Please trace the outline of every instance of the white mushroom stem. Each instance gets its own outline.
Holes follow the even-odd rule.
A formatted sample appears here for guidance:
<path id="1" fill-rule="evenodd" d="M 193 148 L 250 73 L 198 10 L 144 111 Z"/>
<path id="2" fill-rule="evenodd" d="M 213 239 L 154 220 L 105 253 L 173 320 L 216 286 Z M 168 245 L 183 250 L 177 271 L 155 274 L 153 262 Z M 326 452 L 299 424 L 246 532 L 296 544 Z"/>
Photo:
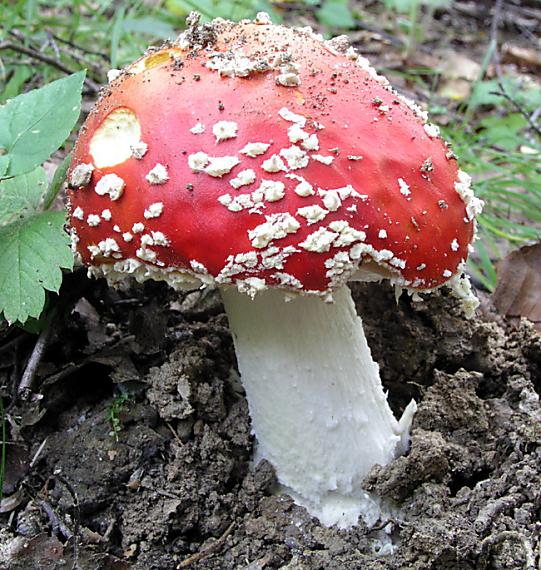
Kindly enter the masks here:
<path id="1" fill-rule="evenodd" d="M 407 449 L 411 421 L 416 408 L 414 401 L 407 408 L 400 421 L 396 420 L 388 404 L 379 376 L 379 367 L 373 360 L 349 290 L 345 286 L 334 293 L 334 303 L 325 303 L 311 296 L 300 296 L 286 303 L 282 291 L 267 290 L 250 299 L 233 288 L 222 289 L 222 295 L 233 335 L 241 378 L 246 392 L 257 445 L 256 459 L 265 458 L 274 466 L 279 482 L 291 496 L 324 524 L 348 527 L 357 524 L 360 514 L 370 526 L 378 520 L 379 503 L 362 490 L 362 481 L 375 464 L 385 465 Z"/>

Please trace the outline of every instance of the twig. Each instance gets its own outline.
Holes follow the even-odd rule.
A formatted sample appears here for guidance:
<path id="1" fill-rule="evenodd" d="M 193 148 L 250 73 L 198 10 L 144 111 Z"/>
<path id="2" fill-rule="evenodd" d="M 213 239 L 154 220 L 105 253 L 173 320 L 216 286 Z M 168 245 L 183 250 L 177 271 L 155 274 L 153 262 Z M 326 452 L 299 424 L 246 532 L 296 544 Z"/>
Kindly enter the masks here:
<path id="1" fill-rule="evenodd" d="M 42 53 L 44 52 L 48 45 L 50 45 L 54 52 L 57 60 L 60 60 L 61 54 L 61 53 L 58 46 L 54 40 L 54 39 L 48 36 L 48 38 L 46 42 L 42 45 L 39 51 Z"/>
<path id="2" fill-rule="evenodd" d="M 37 369 L 42 360 L 48 344 L 53 328 L 52 324 L 55 320 L 56 312 L 53 308 L 44 329 L 40 334 L 28 361 L 17 390 L 17 395 L 21 400 L 26 401 L 30 398 L 32 392 Z"/>
<path id="3" fill-rule="evenodd" d="M 51 505 L 46 501 L 42 499 L 38 499 L 37 502 L 46 514 L 51 524 L 51 529 L 52 533 L 56 536 L 62 535 L 67 541 L 73 538 L 73 534 L 71 531 L 63 522 L 58 516 Z"/>
<path id="4" fill-rule="evenodd" d="M 30 57 L 48 64 L 60 70 L 67 74 L 71 74 L 73 72 L 63 64 L 55 59 L 31 48 L 14 43 L 10 41 L 5 41 L 0 43 L 0 50 L 8 49 L 30 56 Z"/>
<path id="5" fill-rule="evenodd" d="M 74 514 L 73 537 L 72 535 L 73 543 L 73 561 L 71 570 L 81 570 L 78 564 L 79 554 L 80 519 L 80 505 L 77 493 L 75 491 L 69 482 L 64 477 L 59 474 L 55 473 L 54 477 L 60 481 L 66 488 L 72 497 L 74 508 Z"/>
<path id="6" fill-rule="evenodd" d="M 74 43 L 74 42 L 65 39 L 60 37 L 51 31 L 46 32 L 57 41 L 74 49 L 86 54 L 90 55 L 94 55 L 102 58 L 105 62 L 109 62 L 109 59 L 107 55 L 101 52 L 92 50 Z"/>
<path id="7" fill-rule="evenodd" d="M 385 520 L 380 520 L 380 524 L 377 525 L 370 528 L 370 532 L 378 531 L 382 530 L 390 523 L 395 526 L 399 525 L 398 524 L 398 521 L 391 517 Z"/>
<path id="8" fill-rule="evenodd" d="M 173 435 L 174 437 L 181 447 L 184 447 L 184 443 L 182 441 L 180 437 L 176 431 L 172 426 L 170 422 L 166 421 L 165 420 L 166 425 Z"/>
<path id="9" fill-rule="evenodd" d="M 32 58 L 47 64 L 67 74 L 71 74 L 74 72 L 61 62 L 34 49 L 8 41 L 4 41 L 0 43 L 0 50 L 10 49 L 10 50 L 27 55 Z M 84 83 L 89 89 L 95 93 L 99 92 L 99 86 L 91 79 L 85 78 Z"/>
<path id="10" fill-rule="evenodd" d="M 234 520 L 227 528 L 223 534 L 214 542 L 204 549 L 196 553 L 185 559 L 177 566 L 177 570 L 187 567 L 207 557 L 212 554 L 220 548 L 225 542 L 227 538 L 233 530 L 235 525 Z"/>
<path id="11" fill-rule="evenodd" d="M 44 448 L 48 438 L 46 437 L 40 445 L 37 450 L 29 464 L 29 469 L 32 469 L 36 464 L 38 460 L 38 459 L 42 452 Z"/>
<path id="12" fill-rule="evenodd" d="M 497 81 L 500 91 L 494 94 L 504 97 L 527 121 L 531 128 L 541 137 L 541 128 L 537 125 L 536 120 L 532 118 L 534 115 L 530 115 L 512 96 L 508 94 L 502 80 L 502 74 L 499 50 L 498 51 L 499 33 L 499 28 L 501 23 L 504 0 L 496 0 L 494 7 L 490 33 L 491 41 L 495 47 L 492 55 L 497 77 Z"/>
<path id="13" fill-rule="evenodd" d="M 533 130 L 541 137 L 541 127 L 537 123 L 534 118 L 540 114 L 535 112 L 531 115 L 512 97 L 506 92 L 505 87 L 500 77 L 498 77 L 497 81 L 500 91 L 493 94 L 501 96 L 507 100 L 515 109 L 518 112 L 527 120 L 530 127 Z"/>
<path id="14" fill-rule="evenodd" d="M 108 542 L 115 527 L 116 522 L 114 518 L 112 518 L 109 523 L 102 537 L 102 538 L 104 542 Z"/>
<path id="15" fill-rule="evenodd" d="M 63 53 L 81 65 L 91 69 L 97 74 L 103 76 L 105 75 L 103 64 L 99 63 L 88 58 L 82 54 L 86 53 L 77 47 L 72 47 L 69 42 L 61 42 L 62 46 L 59 46 L 56 42 L 61 39 L 49 32 L 46 32 L 50 43 L 59 53 Z"/>
<path id="16" fill-rule="evenodd" d="M 531 117 L 530 117 L 532 121 L 537 122 L 537 121 L 541 115 L 541 106 L 538 106 L 531 115 Z"/>

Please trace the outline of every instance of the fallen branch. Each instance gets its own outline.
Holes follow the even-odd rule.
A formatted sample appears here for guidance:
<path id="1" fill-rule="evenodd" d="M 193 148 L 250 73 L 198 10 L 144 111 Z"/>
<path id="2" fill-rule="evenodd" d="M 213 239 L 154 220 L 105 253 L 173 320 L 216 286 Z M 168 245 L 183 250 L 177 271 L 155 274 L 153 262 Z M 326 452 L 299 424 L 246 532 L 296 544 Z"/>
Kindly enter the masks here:
<path id="1" fill-rule="evenodd" d="M 9 41 L 4 41 L 0 43 L 0 50 L 11 50 L 20 53 L 47 64 L 67 74 L 71 74 L 74 72 L 61 62 L 54 58 L 46 55 L 34 49 Z M 89 78 L 85 78 L 84 82 L 88 89 L 95 93 L 99 92 L 99 85 Z"/>
<path id="2" fill-rule="evenodd" d="M 43 331 L 40 333 L 26 366 L 17 390 L 17 394 L 20 399 L 24 401 L 28 401 L 32 393 L 37 369 L 42 360 L 46 350 L 53 328 L 52 324 L 55 320 L 56 312 L 53 308 Z"/>

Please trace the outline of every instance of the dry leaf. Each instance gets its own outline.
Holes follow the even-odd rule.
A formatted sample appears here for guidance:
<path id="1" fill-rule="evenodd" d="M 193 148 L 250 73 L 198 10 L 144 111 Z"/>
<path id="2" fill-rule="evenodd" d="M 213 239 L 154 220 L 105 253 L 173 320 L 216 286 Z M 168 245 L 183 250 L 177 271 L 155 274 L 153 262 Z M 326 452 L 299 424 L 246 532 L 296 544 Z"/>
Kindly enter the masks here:
<path id="1" fill-rule="evenodd" d="M 480 64 L 465 55 L 452 50 L 445 50 L 438 53 L 440 60 L 438 68 L 444 78 L 449 79 L 464 79 L 472 82 L 478 79 L 480 72 Z"/>
<path id="2" fill-rule="evenodd" d="M 493 296 L 494 303 L 500 314 L 512 318 L 525 317 L 532 321 L 537 329 L 541 331 L 541 243 L 530 246 L 525 246 L 512 252 L 498 264 L 498 284 Z"/>
<path id="3" fill-rule="evenodd" d="M 462 101 L 466 99 L 471 95 L 472 85 L 468 80 L 458 78 L 456 79 L 449 79 L 442 81 L 438 89 L 438 93 L 440 96 L 453 101 Z"/>
<path id="4" fill-rule="evenodd" d="M 58 568 L 64 553 L 63 546 L 56 537 L 49 537 L 47 534 L 43 533 L 29 539 L 25 537 L 17 537 L 5 544 L 0 556 L 0 568 L 8 568 L 11 570 L 28 570 L 32 569 L 47 570 L 53 570 Z M 1 565 L 3 562 L 5 566 Z"/>
<path id="5" fill-rule="evenodd" d="M 0 514 L 5 514 L 10 512 L 17 508 L 22 502 L 24 498 L 24 492 L 21 490 L 19 490 L 10 496 L 2 498 L 0 502 Z"/>
<path id="6" fill-rule="evenodd" d="M 450 50 L 445 50 L 439 54 L 440 60 L 438 67 L 441 74 L 441 79 L 438 91 L 439 95 L 452 100 L 459 101 L 467 99 L 471 93 L 472 85 L 475 80 L 479 77 L 480 71 L 480 64 L 460 53 Z"/>
<path id="7" fill-rule="evenodd" d="M 502 58 L 504 63 L 514 63 L 522 67 L 533 68 L 533 69 L 541 67 L 541 55 L 538 50 L 531 48 L 524 47 L 509 43 L 504 43 L 501 49 L 502 53 Z"/>

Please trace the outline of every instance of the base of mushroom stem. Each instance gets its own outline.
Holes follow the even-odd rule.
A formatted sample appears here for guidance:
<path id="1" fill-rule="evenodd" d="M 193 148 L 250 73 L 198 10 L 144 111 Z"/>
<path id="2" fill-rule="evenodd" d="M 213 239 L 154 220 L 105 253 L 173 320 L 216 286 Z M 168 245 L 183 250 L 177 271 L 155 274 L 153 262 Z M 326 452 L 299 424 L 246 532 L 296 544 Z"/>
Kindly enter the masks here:
<path id="1" fill-rule="evenodd" d="M 346 529 L 356 526 L 360 518 L 369 529 L 373 527 L 379 522 L 387 520 L 401 520 L 402 516 L 391 503 L 360 488 L 346 496 L 339 493 L 328 492 L 315 503 L 302 496 L 286 485 L 280 484 L 276 492 L 290 495 L 298 505 L 305 507 L 308 512 L 319 520 L 326 527 L 336 526 L 342 529 Z M 397 457 L 407 452 L 409 445 L 409 433 L 414 415 L 417 409 L 416 402 L 412 400 L 405 409 L 398 424 L 407 438 L 402 439 L 401 444 L 397 446 L 396 453 Z M 265 459 L 259 451 L 259 446 L 256 440 L 256 450 L 254 456 L 254 465 L 258 464 L 260 460 Z M 381 532 L 382 542 L 392 548 L 392 540 Z"/>
<path id="2" fill-rule="evenodd" d="M 299 296 L 286 303 L 282 291 L 266 290 L 252 300 L 231 287 L 221 291 L 233 336 L 242 383 L 245 389 L 257 444 L 256 459 L 266 459 L 274 466 L 279 482 L 295 500 L 327 526 L 349 527 L 356 524 L 360 515 L 370 527 L 378 519 L 381 511 L 379 502 L 362 489 L 362 482 L 374 464 L 385 465 L 408 448 L 409 429 L 415 408 L 414 401 L 409 405 L 400 421 L 395 420 L 379 378 L 379 367 L 373 360 L 349 290 L 344 287 L 334 292 L 334 303 L 326 303 L 314 296 Z"/>
<path id="3" fill-rule="evenodd" d="M 349 496 L 339 494 L 335 495 L 330 494 L 325 497 L 317 504 L 306 499 L 285 485 L 280 485 L 278 491 L 291 496 L 297 504 L 303 507 L 323 525 L 328 527 L 335 526 L 342 529 L 347 529 L 358 525 L 360 518 L 368 528 L 374 527 L 379 521 L 391 518 L 392 514 L 389 508 L 376 497 L 361 489 Z"/>

